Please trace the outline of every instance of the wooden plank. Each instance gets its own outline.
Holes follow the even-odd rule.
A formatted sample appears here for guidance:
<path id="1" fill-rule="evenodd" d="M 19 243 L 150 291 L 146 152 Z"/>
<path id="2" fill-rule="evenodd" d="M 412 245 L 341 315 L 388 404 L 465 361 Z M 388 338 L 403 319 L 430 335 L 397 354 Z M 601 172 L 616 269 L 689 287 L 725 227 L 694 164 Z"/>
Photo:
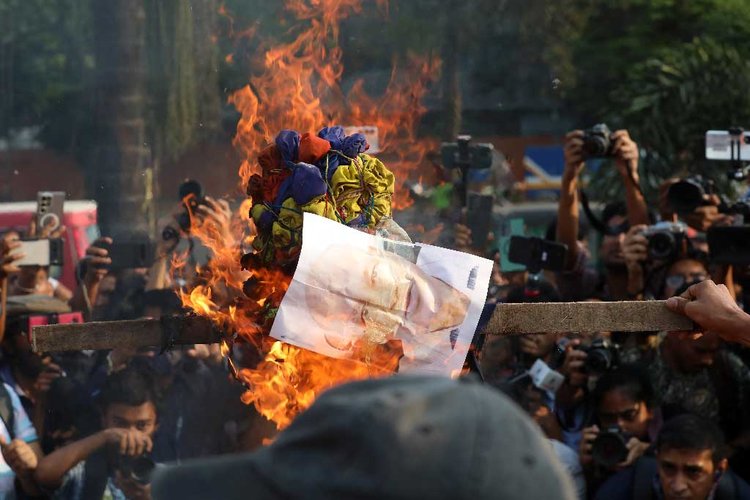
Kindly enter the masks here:
<path id="1" fill-rule="evenodd" d="M 617 331 L 623 332 L 693 330 L 693 323 L 688 319 L 669 311 L 662 301 L 639 301 L 635 302 L 610 302 L 501 304 L 497 307 L 484 332 L 488 334 L 512 334 Z M 31 336 L 32 349 L 37 352 L 49 352 L 79 350 L 102 350 L 116 348 L 133 348 L 162 345 L 166 329 L 176 331 L 176 344 L 215 343 L 221 341 L 221 335 L 207 319 L 196 316 L 176 316 L 165 321 L 150 319 L 42 326 L 34 327 Z"/>
<path id="2" fill-rule="evenodd" d="M 541 303 L 502 304 L 497 307 L 484 331 L 488 334 L 564 333 L 570 332 L 581 333 L 610 331 L 627 332 L 694 330 L 694 324 L 688 318 L 670 311 L 666 306 L 664 301 L 624 301 L 618 302 Z"/>
<path id="3" fill-rule="evenodd" d="M 165 334 L 172 330 L 176 332 L 174 345 L 181 345 L 203 343 L 215 343 L 221 341 L 221 336 L 210 321 L 202 317 L 189 315 L 169 317 L 163 320 L 151 319 L 142 319 L 136 320 L 36 326 L 32 330 L 30 338 L 32 349 L 36 352 L 47 352 L 89 350 L 104 350 L 116 348 L 133 348 L 153 346 L 162 346 Z"/>

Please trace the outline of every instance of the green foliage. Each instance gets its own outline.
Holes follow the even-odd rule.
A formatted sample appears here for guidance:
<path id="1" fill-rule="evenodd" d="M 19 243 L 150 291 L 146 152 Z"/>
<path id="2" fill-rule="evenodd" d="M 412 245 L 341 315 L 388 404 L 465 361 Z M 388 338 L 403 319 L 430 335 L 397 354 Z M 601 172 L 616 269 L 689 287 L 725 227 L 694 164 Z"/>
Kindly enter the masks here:
<path id="1" fill-rule="evenodd" d="M 561 76 L 569 109 L 577 116 L 581 127 L 605 120 L 613 129 L 626 127 L 645 152 L 641 162 L 641 174 L 647 194 L 654 200 L 659 182 L 666 178 L 687 173 L 699 173 L 717 180 L 725 188 L 728 165 L 704 160 L 705 130 L 727 128 L 734 125 L 750 127 L 750 98 L 745 90 L 750 82 L 750 68 L 743 57 L 750 49 L 750 11 L 745 0 L 622 0 L 607 2 L 570 0 L 561 3 L 578 4 L 580 17 L 574 22 L 567 22 L 564 39 L 550 40 L 547 48 L 548 60 Z M 594 177 L 591 192 L 601 199 L 617 195 L 623 188 L 613 169 L 604 167 Z"/>
<path id="2" fill-rule="evenodd" d="M 10 128 L 34 125 L 42 125 L 42 140 L 54 147 L 74 151 L 80 150 L 85 142 L 85 131 L 91 127 L 91 95 L 89 91 L 92 75 L 93 61 L 91 17 L 88 0 L 0 0 L 0 73 L 2 77 L 0 120 L 0 135 L 5 135 Z"/>
<path id="3" fill-rule="evenodd" d="M 649 153 L 644 159 L 642 171 L 652 189 L 659 180 L 676 174 L 699 173 L 723 182 L 728 167 L 726 163 L 705 161 L 705 131 L 711 129 L 724 129 L 734 126 L 750 126 L 750 94 L 745 90 L 750 88 L 750 61 L 737 48 L 708 39 L 698 39 L 664 53 L 663 57 L 646 61 L 636 66 L 631 75 L 612 95 L 611 116 L 621 115 L 620 122 L 632 124 L 631 131 Z"/>

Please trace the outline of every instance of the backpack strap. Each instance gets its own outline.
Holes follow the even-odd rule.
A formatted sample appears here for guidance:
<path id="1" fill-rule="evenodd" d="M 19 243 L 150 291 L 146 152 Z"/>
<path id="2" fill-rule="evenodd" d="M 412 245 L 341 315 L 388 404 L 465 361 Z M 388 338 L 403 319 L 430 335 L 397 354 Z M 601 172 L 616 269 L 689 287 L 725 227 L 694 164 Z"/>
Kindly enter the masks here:
<path id="1" fill-rule="evenodd" d="M 653 481 L 657 470 L 656 461 L 653 457 L 641 456 L 634 465 L 633 488 L 633 500 L 648 500 L 655 499 L 653 488 Z"/>
<path id="2" fill-rule="evenodd" d="M 15 416 L 11 396 L 5 384 L 0 381 L 0 418 L 5 426 L 10 436 L 11 442 L 15 437 Z"/>

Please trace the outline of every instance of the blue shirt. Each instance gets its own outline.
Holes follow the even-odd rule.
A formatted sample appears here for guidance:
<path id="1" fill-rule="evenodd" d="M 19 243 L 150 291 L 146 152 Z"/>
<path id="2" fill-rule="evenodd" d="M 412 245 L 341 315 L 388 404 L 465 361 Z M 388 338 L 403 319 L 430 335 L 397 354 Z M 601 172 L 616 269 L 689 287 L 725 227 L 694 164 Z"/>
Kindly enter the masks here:
<path id="1" fill-rule="evenodd" d="M 6 426 L 5 422 L 0 421 L 0 434 L 4 439 L 8 444 L 13 439 L 20 439 L 28 443 L 32 443 L 38 441 L 37 433 L 31 421 L 23 407 L 19 397 L 10 385 L 4 384 L 5 388 L 9 395 L 13 412 L 13 437 Z M 15 499 L 15 474 L 6 463 L 4 458 L 0 453 L 0 498 L 10 500 Z"/>

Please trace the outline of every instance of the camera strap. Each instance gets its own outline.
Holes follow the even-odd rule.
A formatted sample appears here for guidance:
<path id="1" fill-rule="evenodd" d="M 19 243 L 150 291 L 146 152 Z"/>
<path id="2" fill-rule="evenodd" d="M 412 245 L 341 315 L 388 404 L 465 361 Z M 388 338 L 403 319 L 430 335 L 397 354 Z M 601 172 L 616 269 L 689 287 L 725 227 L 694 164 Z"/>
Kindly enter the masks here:
<path id="1" fill-rule="evenodd" d="M 579 191 L 579 195 L 581 202 L 582 207 L 584 212 L 588 219 L 591 226 L 598 232 L 603 235 L 607 234 L 607 228 L 603 221 L 598 217 L 594 214 L 590 207 L 588 195 L 586 193 L 584 189 L 580 188 Z"/>

